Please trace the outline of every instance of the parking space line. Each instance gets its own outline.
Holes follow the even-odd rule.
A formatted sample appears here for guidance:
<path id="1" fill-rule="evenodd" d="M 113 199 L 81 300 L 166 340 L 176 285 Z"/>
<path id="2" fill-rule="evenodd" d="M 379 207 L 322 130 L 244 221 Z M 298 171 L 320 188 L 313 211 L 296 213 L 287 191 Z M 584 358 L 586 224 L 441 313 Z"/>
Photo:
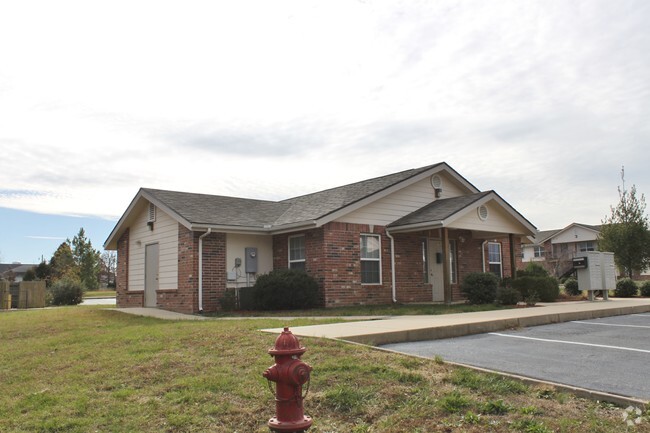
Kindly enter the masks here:
<path id="1" fill-rule="evenodd" d="M 640 313 L 636 314 L 631 314 L 631 316 L 637 316 L 646 317 L 650 317 L 650 314 L 647 314 Z"/>
<path id="2" fill-rule="evenodd" d="M 585 324 L 590 325 L 610 326 L 617 327 L 626 327 L 639 328 L 643 328 L 650 329 L 650 326 L 638 325 L 615 324 L 603 323 L 594 322 L 580 321 L 571 321 L 571 323 Z"/>
<path id="3" fill-rule="evenodd" d="M 602 345 L 598 344 L 577 342 L 557 340 L 529 337 L 517 335 L 497 333 L 489 333 L 489 335 L 493 335 L 497 336 L 522 339 L 536 341 L 540 341 L 554 343 L 558 343 L 576 345 L 595 347 L 611 349 L 629 351 L 645 353 L 650 353 L 650 350 L 631 348 L 616 346 Z"/>

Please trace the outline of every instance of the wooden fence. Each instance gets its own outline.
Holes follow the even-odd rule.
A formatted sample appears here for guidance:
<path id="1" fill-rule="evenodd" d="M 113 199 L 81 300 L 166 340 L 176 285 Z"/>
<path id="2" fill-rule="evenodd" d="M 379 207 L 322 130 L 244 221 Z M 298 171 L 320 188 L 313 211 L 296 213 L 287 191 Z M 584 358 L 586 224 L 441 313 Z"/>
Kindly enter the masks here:
<path id="1" fill-rule="evenodd" d="M 46 299 L 46 286 L 45 281 L 23 281 L 17 284 L 10 285 L 8 281 L 0 281 L 0 309 L 5 309 L 9 306 L 11 308 L 41 308 L 45 307 Z M 11 296 L 11 301 L 8 300 Z"/>

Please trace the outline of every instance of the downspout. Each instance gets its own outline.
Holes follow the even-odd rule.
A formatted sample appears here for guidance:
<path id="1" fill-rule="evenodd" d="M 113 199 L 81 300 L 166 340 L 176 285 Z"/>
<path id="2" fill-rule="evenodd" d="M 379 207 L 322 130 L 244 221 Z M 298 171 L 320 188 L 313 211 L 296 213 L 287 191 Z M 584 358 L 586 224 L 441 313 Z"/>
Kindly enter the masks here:
<path id="1" fill-rule="evenodd" d="M 390 239 L 391 243 L 391 278 L 392 298 L 392 302 L 397 304 L 396 293 L 396 287 L 395 264 L 394 241 L 393 237 L 386 228 L 386 236 Z"/>
<path id="2" fill-rule="evenodd" d="M 198 303 L 199 313 L 203 313 L 203 238 L 211 233 L 211 228 L 208 228 L 206 232 L 199 237 L 199 278 L 198 299 Z"/>
<path id="3" fill-rule="evenodd" d="M 485 246 L 488 242 L 488 240 L 485 240 L 482 244 L 482 250 L 481 248 L 482 256 L 482 261 L 483 273 L 487 272 L 486 271 L 485 260 Z"/>

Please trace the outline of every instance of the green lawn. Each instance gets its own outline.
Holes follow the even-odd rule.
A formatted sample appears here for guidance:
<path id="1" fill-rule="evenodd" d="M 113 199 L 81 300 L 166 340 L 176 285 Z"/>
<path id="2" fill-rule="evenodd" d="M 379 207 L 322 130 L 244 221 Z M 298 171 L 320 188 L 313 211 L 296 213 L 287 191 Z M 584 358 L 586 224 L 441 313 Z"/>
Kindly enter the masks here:
<path id="1" fill-rule="evenodd" d="M 317 317 L 324 316 L 328 317 L 345 316 L 389 316 L 412 315 L 428 315 L 451 314 L 467 312 L 485 311 L 511 308 L 513 307 L 496 304 L 484 304 L 480 305 L 462 304 L 447 305 L 445 304 L 390 304 L 386 305 L 370 305 L 343 307 L 325 308 L 319 308 L 304 310 L 278 311 L 242 311 L 210 313 L 205 315 L 216 317 L 227 317 L 232 316 L 243 317 Z"/>
<path id="2" fill-rule="evenodd" d="M 312 324 L 314 319 L 283 320 L 273 319 L 224 320 L 173 322 L 133 316 L 97 307 L 66 307 L 53 309 L 0 312 L 0 432 L 268 432 L 266 422 L 274 413 L 274 401 L 261 374 L 273 361 L 265 351 L 274 344 L 275 336 L 263 333 L 257 329 Z M 546 432 L 625 432 L 621 408 L 581 399 L 545 388 L 529 387 L 514 381 L 450 366 L 439 360 L 424 360 L 333 341 L 305 338 L 300 341 L 309 349 L 302 358 L 314 367 L 311 387 L 304 406 L 315 422 L 310 432 Z M 645 419 L 636 431 L 648 431 L 650 421 Z"/>

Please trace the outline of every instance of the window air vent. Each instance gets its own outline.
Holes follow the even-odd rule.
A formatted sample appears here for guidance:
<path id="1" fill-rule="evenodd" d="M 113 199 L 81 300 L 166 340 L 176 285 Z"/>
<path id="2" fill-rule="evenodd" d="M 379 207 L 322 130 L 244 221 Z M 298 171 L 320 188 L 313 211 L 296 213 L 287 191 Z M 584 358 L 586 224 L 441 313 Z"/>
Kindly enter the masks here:
<path id="1" fill-rule="evenodd" d="M 154 204 L 153 203 L 149 203 L 148 216 L 148 218 L 147 222 L 155 222 L 156 218 L 156 208 Z"/>
<path id="2" fill-rule="evenodd" d="M 437 175 L 433 175 L 431 178 L 431 185 L 436 189 L 441 189 L 442 187 L 442 181 L 441 177 Z"/>
<path id="3" fill-rule="evenodd" d="M 477 208 L 479 219 L 483 221 L 487 220 L 488 216 L 488 210 L 487 206 L 483 205 L 482 205 Z"/>

